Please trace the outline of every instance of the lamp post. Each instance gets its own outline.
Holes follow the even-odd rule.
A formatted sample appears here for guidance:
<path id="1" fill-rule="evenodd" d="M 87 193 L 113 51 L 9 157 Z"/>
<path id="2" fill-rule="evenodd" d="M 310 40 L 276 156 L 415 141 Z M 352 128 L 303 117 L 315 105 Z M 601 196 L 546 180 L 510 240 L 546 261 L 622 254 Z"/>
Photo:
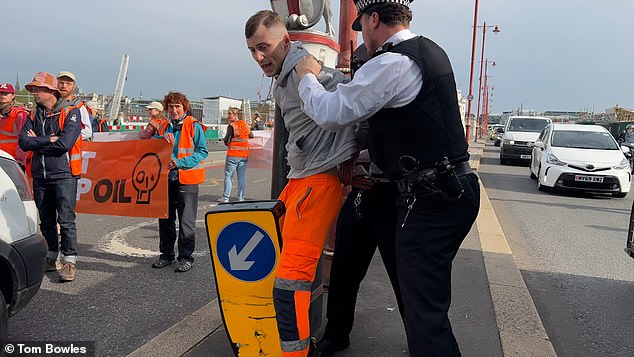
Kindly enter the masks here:
<path id="1" fill-rule="evenodd" d="M 497 35 L 500 31 L 499 27 L 498 25 L 492 26 L 487 26 L 485 20 L 482 26 L 477 26 L 478 28 L 482 27 L 482 39 L 481 58 L 480 65 L 479 80 L 478 99 L 476 120 L 480 121 L 480 103 L 482 95 L 483 84 L 482 77 L 484 61 L 485 47 L 486 34 L 487 28 L 493 27 L 493 33 Z M 478 134 L 477 129 L 476 132 L 475 138 L 477 141 Z"/>
<path id="2" fill-rule="evenodd" d="M 482 135 L 485 135 L 488 125 L 489 109 L 489 99 L 488 76 L 488 65 L 490 64 L 494 67 L 496 66 L 496 62 L 494 60 L 490 62 L 488 60 L 485 60 L 484 78 L 483 111 L 483 117 L 484 115 L 483 124 L 483 131 Z"/>
<path id="3" fill-rule="evenodd" d="M 473 96 L 473 78 L 475 55 L 476 51 L 475 49 L 476 41 L 478 8 L 479 2 L 478 0 L 475 0 L 474 18 L 473 33 L 472 37 L 471 58 L 470 72 L 469 89 L 467 100 L 468 100 L 467 111 L 465 126 L 465 133 L 467 144 L 470 140 L 470 128 L 471 112 Z"/>

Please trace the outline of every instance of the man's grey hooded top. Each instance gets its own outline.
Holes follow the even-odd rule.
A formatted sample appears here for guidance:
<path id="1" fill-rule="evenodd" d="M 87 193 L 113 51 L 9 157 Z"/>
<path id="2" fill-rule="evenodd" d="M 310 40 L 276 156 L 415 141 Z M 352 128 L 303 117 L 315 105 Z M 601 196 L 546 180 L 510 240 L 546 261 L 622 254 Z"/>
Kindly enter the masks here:
<path id="1" fill-rule="evenodd" d="M 354 128 L 350 127 L 333 132 L 321 128 L 307 115 L 302 110 L 298 90 L 299 79 L 295 67 L 301 58 L 310 53 L 299 43 L 293 42 L 288 54 L 285 59 L 280 73 L 273 89 L 273 95 L 280 108 L 285 125 L 290 134 L 286 146 L 288 153 L 287 160 L 291 169 L 287 178 L 302 178 L 324 172 L 335 167 L 350 157 L 357 151 Z M 338 83 L 350 80 L 340 72 L 330 68 L 323 67 L 317 78 L 326 90 L 333 91 Z"/>

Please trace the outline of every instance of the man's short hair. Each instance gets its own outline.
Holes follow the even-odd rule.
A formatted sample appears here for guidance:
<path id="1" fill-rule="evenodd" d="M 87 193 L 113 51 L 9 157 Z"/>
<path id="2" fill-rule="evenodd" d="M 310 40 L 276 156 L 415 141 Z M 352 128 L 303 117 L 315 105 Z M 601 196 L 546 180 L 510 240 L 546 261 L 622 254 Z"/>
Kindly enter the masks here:
<path id="1" fill-rule="evenodd" d="M 245 38 L 248 39 L 252 37 L 255 33 L 260 25 L 262 25 L 268 29 L 277 26 L 281 26 L 285 28 L 284 22 L 282 20 L 279 14 L 270 10 L 260 10 L 248 19 L 245 25 Z"/>
<path id="2" fill-rule="evenodd" d="M 409 26 L 412 19 L 412 14 L 411 10 L 407 7 L 399 4 L 390 2 L 384 3 L 379 3 L 372 5 L 366 10 L 364 10 L 364 13 L 369 14 L 376 12 L 379 16 L 379 20 L 383 23 L 387 25 L 398 25 Z"/>

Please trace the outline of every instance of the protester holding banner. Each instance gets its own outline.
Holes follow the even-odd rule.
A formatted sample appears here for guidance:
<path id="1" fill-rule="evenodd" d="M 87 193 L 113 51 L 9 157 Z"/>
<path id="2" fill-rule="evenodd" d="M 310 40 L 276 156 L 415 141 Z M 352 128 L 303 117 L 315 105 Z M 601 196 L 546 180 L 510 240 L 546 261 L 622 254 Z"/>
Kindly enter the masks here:
<path id="1" fill-rule="evenodd" d="M 190 270 L 194 261 L 192 254 L 195 248 L 195 231 L 198 202 L 199 184 L 205 180 L 203 161 L 208 155 L 207 147 L 204 135 L 205 128 L 199 120 L 190 115 L 190 104 L 186 96 L 178 92 L 170 92 L 163 98 L 163 105 L 167 110 L 170 120 L 155 136 L 163 138 L 173 145 L 172 160 L 166 165 L 169 171 L 168 178 L 168 219 L 159 219 L 159 243 L 160 255 L 157 261 L 152 264 L 152 268 L 162 268 L 175 263 L 174 245 L 176 241 L 176 219 L 178 214 L 179 227 L 178 236 L 178 262 L 175 272 L 186 272 Z"/>
<path id="2" fill-rule="evenodd" d="M 168 124 L 168 120 L 163 114 L 164 107 L 161 103 L 156 101 L 152 101 L 149 105 L 145 106 L 148 110 L 150 118 L 150 121 L 147 126 L 139 131 L 139 139 L 148 139 L 154 137 L 159 131 L 166 130 L 164 129 Z"/>
<path id="3" fill-rule="evenodd" d="M 61 96 L 56 77 L 46 72 L 39 72 L 25 88 L 33 94 L 38 107 L 29 116 L 25 123 L 19 138 L 19 145 L 25 151 L 33 151 L 32 170 L 34 199 L 40 216 L 40 229 L 48 244 L 46 271 L 58 271 L 57 259 L 61 247 L 61 262 L 62 266 L 59 271 L 60 281 L 73 281 L 76 275 L 77 241 L 76 219 L 75 211 L 78 179 L 81 173 L 81 112 Z M 59 242 L 56 222 L 60 224 L 61 246 Z"/>

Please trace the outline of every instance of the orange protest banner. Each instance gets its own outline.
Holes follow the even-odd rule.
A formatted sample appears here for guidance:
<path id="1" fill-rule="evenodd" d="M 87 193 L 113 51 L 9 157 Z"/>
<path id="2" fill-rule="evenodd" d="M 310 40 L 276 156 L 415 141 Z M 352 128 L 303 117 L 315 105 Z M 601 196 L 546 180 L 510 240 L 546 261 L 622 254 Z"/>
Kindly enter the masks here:
<path id="1" fill-rule="evenodd" d="M 81 213 L 156 218 L 167 218 L 168 205 L 167 182 L 167 164 L 171 159 L 171 152 L 173 147 L 164 140 L 132 140 L 128 141 L 102 142 L 92 142 L 86 141 L 82 143 L 82 174 L 78 183 L 76 212 Z"/>

